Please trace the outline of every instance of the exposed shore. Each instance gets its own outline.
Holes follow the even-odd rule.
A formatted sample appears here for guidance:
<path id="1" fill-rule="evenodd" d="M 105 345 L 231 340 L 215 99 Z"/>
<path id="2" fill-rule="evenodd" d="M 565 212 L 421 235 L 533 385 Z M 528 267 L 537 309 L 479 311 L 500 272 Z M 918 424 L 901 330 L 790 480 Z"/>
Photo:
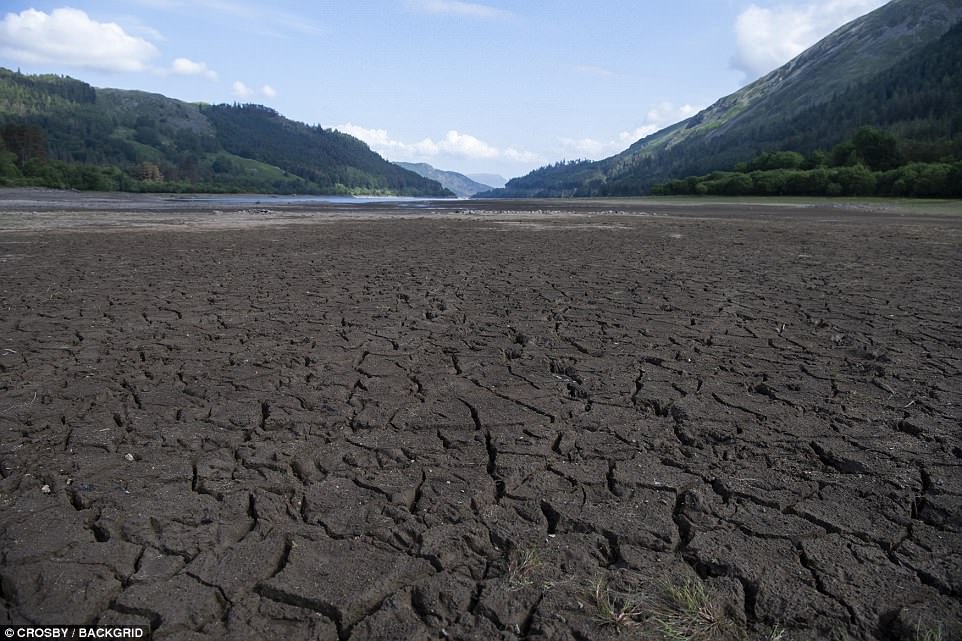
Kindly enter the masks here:
<path id="1" fill-rule="evenodd" d="M 707 604 L 728 633 L 756 639 L 785 628 L 787 639 L 915 640 L 916 631 L 943 626 L 945 640 L 962 636 L 962 301 L 962 215 L 899 206 L 631 201 L 421 201 L 405 204 L 207 204 L 160 196 L 139 197 L 0 191 L 0 574 L 3 623 L 139 623 L 154 626 L 154 639 L 615 639 L 621 624 L 604 621 L 602 595 L 618 610 L 628 594 L 645 596 L 621 621 L 657 629 L 652 613 L 668 611 L 663 586 L 703 586 Z"/>

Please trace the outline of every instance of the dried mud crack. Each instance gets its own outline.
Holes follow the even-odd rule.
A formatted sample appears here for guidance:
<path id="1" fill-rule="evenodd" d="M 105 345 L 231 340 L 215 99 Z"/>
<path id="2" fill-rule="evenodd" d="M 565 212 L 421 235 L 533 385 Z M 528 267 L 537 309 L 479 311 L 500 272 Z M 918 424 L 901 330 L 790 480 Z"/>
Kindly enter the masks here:
<path id="1" fill-rule="evenodd" d="M 549 639 L 660 638 L 657 622 L 684 615 L 663 594 L 710 599 L 702 610 L 720 618 L 709 639 L 841 639 L 915 641 L 939 630 L 944 640 L 962 638 L 962 220 L 871 217 L 844 211 L 663 209 L 657 216 L 572 211 L 570 216 L 485 215 L 481 204 L 475 216 L 445 217 L 442 206 L 424 216 L 309 219 L 280 210 L 260 226 L 20 229 L 0 234 L 0 615 L 3 623 L 131 623 L 151 626 L 155 639 Z"/>

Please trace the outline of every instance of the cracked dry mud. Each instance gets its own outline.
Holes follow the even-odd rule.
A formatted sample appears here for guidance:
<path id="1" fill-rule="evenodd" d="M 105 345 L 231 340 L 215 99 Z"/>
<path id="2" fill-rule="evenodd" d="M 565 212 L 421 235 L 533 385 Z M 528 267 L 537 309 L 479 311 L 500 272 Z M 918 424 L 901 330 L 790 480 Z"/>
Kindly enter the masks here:
<path id="1" fill-rule="evenodd" d="M 586 216 L 509 220 L 482 217 L 343 220 L 249 229 L 27 230 L 0 235 L 0 529 L 3 623 L 148 623 L 157 639 L 603 639 L 620 633 L 601 623 L 589 593 L 599 578 L 628 593 L 697 575 L 747 638 L 765 638 L 777 624 L 789 639 L 910 639 L 941 626 L 944 639 L 959 639 L 962 616 L 962 342 L 960 220 L 872 219 L 841 211 L 713 212 L 697 209 L 660 216 Z"/>

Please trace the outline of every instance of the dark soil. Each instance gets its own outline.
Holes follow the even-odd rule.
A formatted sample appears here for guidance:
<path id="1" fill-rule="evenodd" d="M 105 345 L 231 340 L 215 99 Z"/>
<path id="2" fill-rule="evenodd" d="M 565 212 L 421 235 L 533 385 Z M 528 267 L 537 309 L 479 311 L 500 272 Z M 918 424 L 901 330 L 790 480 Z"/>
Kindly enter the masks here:
<path id="1" fill-rule="evenodd" d="M 61 228 L 50 215 L 0 231 L 0 616 L 2 623 L 149 623 L 156 639 L 551 639 L 654 638 L 665 586 L 703 585 L 719 638 L 837 639 L 919 640 L 962 636 L 962 216 L 912 217 L 845 209 L 637 207 L 655 215 L 597 214 L 577 203 L 578 215 L 526 214 L 524 205 L 467 203 L 421 209 L 372 207 L 361 220 L 329 209 L 280 211 L 278 223 L 207 225 L 213 213 L 163 213 L 163 225 L 97 224 L 97 211 L 82 230 Z M 641 604 L 615 624 L 594 593 L 610 595 L 616 616 L 630 593 Z M 265 208 L 242 219 L 276 220 Z"/>

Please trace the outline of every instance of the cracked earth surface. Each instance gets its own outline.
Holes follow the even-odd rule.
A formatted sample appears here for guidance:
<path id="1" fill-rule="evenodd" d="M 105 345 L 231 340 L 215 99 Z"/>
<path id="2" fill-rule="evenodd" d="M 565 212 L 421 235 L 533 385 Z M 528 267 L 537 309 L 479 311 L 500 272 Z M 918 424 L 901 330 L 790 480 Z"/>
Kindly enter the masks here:
<path id="1" fill-rule="evenodd" d="M 838 210 L 715 215 L 699 210 L 656 216 L 356 219 L 251 229 L 27 230 L 0 234 L 0 616 L 4 623 L 150 624 L 156 639 L 598 639 L 618 636 L 618 629 L 602 626 L 588 594 L 598 578 L 629 592 L 696 575 L 750 638 L 763 638 L 777 624 L 789 639 L 914 639 L 919 627 L 942 625 L 944 639 L 960 639 L 962 614 L 962 224 L 958 219 L 865 221 Z"/>

